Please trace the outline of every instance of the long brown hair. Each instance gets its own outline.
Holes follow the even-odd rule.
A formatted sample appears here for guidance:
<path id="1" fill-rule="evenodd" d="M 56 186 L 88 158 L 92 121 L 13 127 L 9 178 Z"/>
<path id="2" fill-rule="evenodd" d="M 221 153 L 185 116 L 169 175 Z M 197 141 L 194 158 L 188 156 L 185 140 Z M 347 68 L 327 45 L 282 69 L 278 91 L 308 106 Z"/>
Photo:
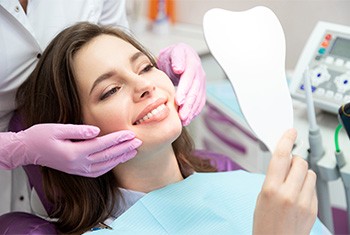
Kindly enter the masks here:
<path id="1" fill-rule="evenodd" d="M 17 93 L 18 109 L 24 120 L 25 128 L 40 123 L 59 123 L 82 124 L 82 115 L 80 102 L 74 76 L 73 58 L 76 52 L 94 38 L 100 35 L 105 34 L 116 36 L 128 42 L 147 56 L 156 67 L 156 63 L 154 57 L 138 42 L 130 35 L 124 31 L 116 28 L 104 27 L 88 23 L 79 23 L 68 28 L 58 34 L 48 46 L 44 52 L 35 69 L 24 84 L 20 87 Z M 83 232 L 109 217 L 113 212 L 116 201 L 122 199 L 116 179 L 111 171 L 97 178 L 91 178 L 68 174 L 43 166 L 43 175 L 44 189 L 48 198 L 54 205 L 54 209 L 49 216 L 58 218 L 57 224 L 61 232 L 68 233 Z M 193 143 L 183 127 L 182 135 L 172 144 L 179 166 L 184 177 L 188 176 L 194 171 L 216 171 L 210 164 L 208 160 L 204 160 L 193 155 Z"/>

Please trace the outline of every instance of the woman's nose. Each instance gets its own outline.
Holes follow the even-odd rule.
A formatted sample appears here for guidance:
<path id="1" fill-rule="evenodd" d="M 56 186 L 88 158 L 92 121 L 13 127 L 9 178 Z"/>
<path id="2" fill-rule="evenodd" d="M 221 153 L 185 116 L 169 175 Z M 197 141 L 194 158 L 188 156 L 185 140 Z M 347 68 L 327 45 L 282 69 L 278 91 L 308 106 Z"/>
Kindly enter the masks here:
<path id="1" fill-rule="evenodd" d="M 145 99 L 150 96 L 151 96 L 155 88 L 154 84 L 150 81 L 145 79 L 146 78 L 139 78 L 138 81 L 135 81 L 134 97 L 134 101 L 137 102 L 141 100 Z"/>

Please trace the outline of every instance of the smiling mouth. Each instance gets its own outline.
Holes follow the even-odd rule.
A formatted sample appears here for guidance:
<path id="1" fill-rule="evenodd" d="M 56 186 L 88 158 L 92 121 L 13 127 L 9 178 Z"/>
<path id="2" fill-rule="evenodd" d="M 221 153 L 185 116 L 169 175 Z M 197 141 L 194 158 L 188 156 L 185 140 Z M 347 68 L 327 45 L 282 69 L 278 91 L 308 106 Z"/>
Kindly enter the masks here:
<path id="1" fill-rule="evenodd" d="M 162 104 L 160 105 L 156 108 L 152 110 L 143 117 L 140 119 L 133 123 L 133 125 L 138 125 L 149 119 L 150 119 L 158 114 L 166 108 L 166 105 L 164 104 Z"/>

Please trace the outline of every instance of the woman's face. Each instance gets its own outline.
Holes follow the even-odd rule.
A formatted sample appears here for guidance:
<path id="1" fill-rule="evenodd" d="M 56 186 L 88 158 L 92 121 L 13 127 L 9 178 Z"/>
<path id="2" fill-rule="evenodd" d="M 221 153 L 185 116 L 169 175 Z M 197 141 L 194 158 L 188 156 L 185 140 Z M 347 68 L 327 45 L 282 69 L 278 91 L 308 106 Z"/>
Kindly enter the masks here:
<path id="1" fill-rule="evenodd" d="M 175 88 L 166 74 L 152 66 L 151 62 L 148 57 L 127 42 L 115 36 L 107 35 L 102 35 L 95 38 L 76 53 L 73 63 L 78 91 L 82 106 L 83 119 L 83 123 L 98 126 L 101 130 L 100 136 L 121 130 L 131 130 L 137 135 L 135 136 L 144 142 L 138 151 L 153 149 L 159 145 L 170 144 L 180 135 L 182 127 L 174 100 Z"/>

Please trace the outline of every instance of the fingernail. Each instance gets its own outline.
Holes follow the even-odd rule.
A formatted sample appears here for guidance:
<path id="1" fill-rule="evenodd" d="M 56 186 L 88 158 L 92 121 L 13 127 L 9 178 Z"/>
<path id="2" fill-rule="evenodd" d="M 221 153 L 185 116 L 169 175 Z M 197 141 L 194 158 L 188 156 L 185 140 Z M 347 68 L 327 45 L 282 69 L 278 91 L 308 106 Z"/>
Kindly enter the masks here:
<path id="1" fill-rule="evenodd" d="M 120 142 L 128 140 L 135 138 L 135 134 L 132 132 L 126 132 L 124 135 L 117 139 L 118 142 Z"/>
<path id="2" fill-rule="evenodd" d="M 141 146 L 142 145 L 142 141 L 136 138 L 133 140 L 133 144 L 134 148 L 137 148 Z"/>
<path id="3" fill-rule="evenodd" d="M 84 133 L 85 135 L 85 137 L 94 137 L 98 135 L 100 131 L 100 129 L 96 127 L 91 127 L 87 129 L 86 129 Z"/>
<path id="4" fill-rule="evenodd" d="M 133 150 L 125 154 L 124 155 L 121 160 L 121 163 L 123 163 L 127 161 L 128 161 L 136 156 L 137 152 L 136 150 Z"/>
<path id="5" fill-rule="evenodd" d="M 173 71 L 177 74 L 182 74 L 183 72 L 182 68 L 177 67 L 173 67 Z"/>
<path id="6" fill-rule="evenodd" d="M 176 102 L 178 106 L 184 105 L 183 104 L 185 100 L 184 96 L 177 96 L 176 98 Z"/>
<path id="7" fill-rule="evenodd" d="M 182 106 L 180 109 L 179 113 L 182 120 L 184 120 L 188 119 L 189 115 L 191 111 L 191 109 L 187 106 Z"/>
<path id="8" fill-rule="evenodd" d="M 189 125 L 190 122 L 189 119 L 185 119 L 187 120 L 182 121 L 182 125 L 185 126 Z"/>

